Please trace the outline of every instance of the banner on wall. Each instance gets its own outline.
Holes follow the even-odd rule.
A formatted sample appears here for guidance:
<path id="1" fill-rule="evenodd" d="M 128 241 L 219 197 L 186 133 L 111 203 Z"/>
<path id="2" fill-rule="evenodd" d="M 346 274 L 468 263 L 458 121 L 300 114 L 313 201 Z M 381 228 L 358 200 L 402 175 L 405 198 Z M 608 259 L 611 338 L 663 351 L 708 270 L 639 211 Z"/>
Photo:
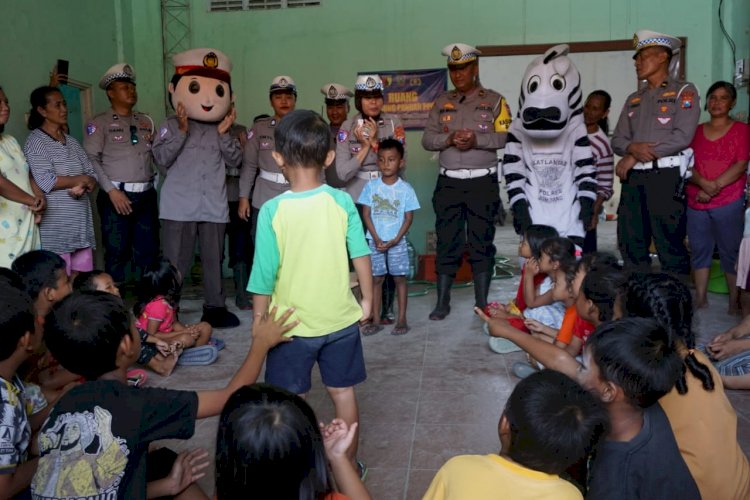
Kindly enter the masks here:
<path id="1" fill-rule="evenodd" d="M 439 95 L 447 89 L 447 71 L 444 67 L 439 69 L 387 71 L 371 72 L 360 72 L 359 75 L 366 74 L 378 74 L 384 82 L 384 103 L 383 112 L 394 114 L 398 115 L 406 130 L 415 130 L 424 129 L 430 111 Z"/>

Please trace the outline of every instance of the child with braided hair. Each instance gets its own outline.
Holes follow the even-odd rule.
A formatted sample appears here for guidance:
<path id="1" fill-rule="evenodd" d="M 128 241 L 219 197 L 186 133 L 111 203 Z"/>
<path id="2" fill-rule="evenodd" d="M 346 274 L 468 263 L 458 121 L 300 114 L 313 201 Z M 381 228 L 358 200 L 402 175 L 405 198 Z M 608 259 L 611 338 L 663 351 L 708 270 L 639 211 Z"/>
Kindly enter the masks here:
<path id="1" fill-rule="evenodd" d="M 737 416 L 726 396 L 719 374 L 704 354 L 695 348 L 694 333 L 691 328 L 693 311 L 691 294 L 686 285 L 673 276 L 662 273 L 633 273 L 628 282 L 622 305 L 624 314 L 631 317 L 652 317 L 677 340 L 684 362 L 683 373 L 672 391 L 660 399 L 659 403 L 667 414 L 679 448 L 698 486 L 703 498 L 750 499 L 750 466 L 737 441 Z"/>

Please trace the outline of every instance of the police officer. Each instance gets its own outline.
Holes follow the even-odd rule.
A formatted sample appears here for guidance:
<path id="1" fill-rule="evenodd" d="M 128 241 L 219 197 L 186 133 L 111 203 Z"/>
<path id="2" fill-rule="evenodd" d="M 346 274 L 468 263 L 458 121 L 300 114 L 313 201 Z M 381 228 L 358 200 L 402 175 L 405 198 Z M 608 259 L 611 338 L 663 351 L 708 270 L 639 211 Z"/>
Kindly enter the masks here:
<path id="1" fill-rule="evenodd" d="M 287 114 L 295 109 L 297 96 L 296 84 L 291 77 L 284 75 L 273 78 L 269 91 L 270 103 L 275 115 L 269 117 L 258 119 L 247 134 L 247 141 L 244 148 L 239 190 L 239 216 L 244 220 L 251 220 L 251 239 L 254 243 L 257 224 L 257 217 L 261 206 L 268 200 L 288 190 L 290 186 L 280 169 L 272 157 L 274 149 L 274 130 L 280 120 Z M 252 208 L 249 200 L 252 194 Z"/>
<path id="2" fill-rule="evenodd" d="M 400 118 L 396 115 L 381 112 L 384 105 L 383 91 L 384 86 L 380 76 L 374 75 L 360 75 L 356 80 L 354 97 L 357 114 L 342 123 L 337 135 L 336 158 L 335 163 L 337 176 L 346 183 L 344 188 L 351 196 L 356 203 L 365 184 L 370 180 L 381 176 L 377 164 L 377 151 L 379 142 L 387 138 L 393 138 L 405 145 L 405 131 Z"/>
<path id="3" fill-rule="evenodd" d="M 504 146 L 511 118 L 510 111 L 502 95 L 481 85 L 478 78 L 478 49 L 465 44 L 455 43 L 445 47 L 442 52 L 447 58 L 449 75 L 455 89 L 439 96 L 430 112 L 422 140 L 423 147 L 430 151 L 439 151 L 440 170 L 433 197 L 433 205 L 436 216 L 437 250 L 436 270 L 438 274 L 437 305 L 428 317 L 433 320 L 443 320 L 450 313 L 450 289 L 462 259 L 466 241 L 469 248 L 469 262 L 472 268 L 476 303 L 478 307 L 485 308 L 494 265 L 495 249 L 493 242 L 495 231 L 494 220 L 499 204 L 497 161 L 497 150 Z"/>
<path id="4" fill-rule="evenodd" d="M 622 182 L 622 187 L 618 215 L 618 233 L 619 245 L 626 269 L 648 271 L 651 264 L 649 250 L 652 236 L 658 253 L 662 270 L 686 277 L 689 272 L 689 258 L 684 242 L 686 234 L 685 201 L 680 191 L 689 150 L 683 153 L 690 144 L 697 126 L 700 112 L 699 95 L 692 83 L 680 81 L 670 75 L 670 62 L 681 46 L 680 40 L 671 36 L 642 29 L 634 35 L 635 65 L 638 80 L 645 80 L 646 85 L 627 97 L 612 138 L 612 149 L 623 158 L 616 164 L 616 173 Z"/>
<path id="5" fill-rule="evenodd" d="M 146 114 L 133 111 L 137 101 L 135 73 L 129 64 L 116 64 L 107 70 L 99 82 L 99 87 L 105 90 L 111 105 L 110 109 L 94 117 L 87 125 L 83 145 L 95 169 L 100 188 L 97 198 L 105 255 L 105 269 L 119 285 L 126 281 L 125 266 L 133 259 L 137 277 L 159 254 L 159 226 L 157 196 L 154 184 L 155 171 L 153 167 L 151 148 L 154 126 L 152 119 Z"/>
<path id="6" fill-rule="evenodd" d="M 345 86 L 335 83 L 327 83 L 321 88 L 321 92 L 325 97 L 325 104 L 326 114 L 328 118 L 332 134 L 335 137 L 344 121 L 347 119 L 349 111 L 349 100 L 353 95 L 352 91 Z"/>
<path id="7" fill-rule="evenodd" d="M 325 97 L 324 101 L 325 105 L 326 114 L 328 118 L 332 137 L 332 148 L 336 148 L 336 137 L 341 126 L 348 117 L 349 109 L 349 100 L 353 95 L 352 91 L 345 86 L 335 83 L 328 83 L 321 87 L 321 92 Z M 335 167 L 324 169 L 327 184 L 337 187 L 343 187 L 343 183 L 337 178 Z"/>

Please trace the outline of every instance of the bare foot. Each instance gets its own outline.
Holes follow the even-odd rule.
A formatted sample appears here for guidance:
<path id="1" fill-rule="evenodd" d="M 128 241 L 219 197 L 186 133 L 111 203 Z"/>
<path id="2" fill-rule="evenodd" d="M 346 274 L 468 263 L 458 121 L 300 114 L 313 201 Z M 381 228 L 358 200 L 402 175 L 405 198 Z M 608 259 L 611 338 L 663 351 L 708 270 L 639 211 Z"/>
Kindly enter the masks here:
<path id="1" fill-rule="evenodd" d="M 709 304 L 707 300 L 707 299 L 700 300 L 696 299 L 693 304 L 695 309 L 696 308 L 701 309 L 708 308 Z"/>
<path id="2" fill-rule="evenodd" d="M 176 366 L 179 355 L 182 351 L 181 347 L 180 349 L 165 357 L 160 354 L 156 356 L 149 362 L 147 366 L 160 375 L 164 377 L 170 376 Z"/>

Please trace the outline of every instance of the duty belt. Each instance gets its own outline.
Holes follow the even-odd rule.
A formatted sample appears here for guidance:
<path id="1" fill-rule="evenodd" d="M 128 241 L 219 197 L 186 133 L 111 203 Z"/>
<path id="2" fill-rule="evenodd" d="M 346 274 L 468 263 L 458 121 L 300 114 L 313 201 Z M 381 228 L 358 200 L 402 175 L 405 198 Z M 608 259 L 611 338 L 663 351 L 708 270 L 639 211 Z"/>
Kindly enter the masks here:
<path id="1" fill-rule="evenodd" d="M 114 187 L 122 191 L 134 193 L 139 193 L 147 191 L 153 187 L 153 182 L 125 182 L 111 181 Z"/>
<path id="2" fill-rule="evenodd" d="M 660 168 L 674 168 L 679 167 L 682 178 L 683 177 L 689 178 L 691 173 L 690 170 L 694 163 L 694 153 L 692 148 L 686 148 L 685 150 L 681 151 L 676 155 L 664 157 L 648 162 L 638 162 L 633 167 L 634 170 L 656 170 Z"/>
<path id="3" fill-rule="evenodd" d="M 271 172 L 261 169 L 258 175 L 262 178 L 278 184 L 288 184 L 288 182 L 282 173 L 275 173 Z"/>
<path id="4" fill-rule="evenodd" d="M 448 169 L 441 167 L 439 171 L 441 175 L 451 178 L 462 179 L 471 179 L 491 175 L 497 172 L 497 167 L 473 169 Z"/>

